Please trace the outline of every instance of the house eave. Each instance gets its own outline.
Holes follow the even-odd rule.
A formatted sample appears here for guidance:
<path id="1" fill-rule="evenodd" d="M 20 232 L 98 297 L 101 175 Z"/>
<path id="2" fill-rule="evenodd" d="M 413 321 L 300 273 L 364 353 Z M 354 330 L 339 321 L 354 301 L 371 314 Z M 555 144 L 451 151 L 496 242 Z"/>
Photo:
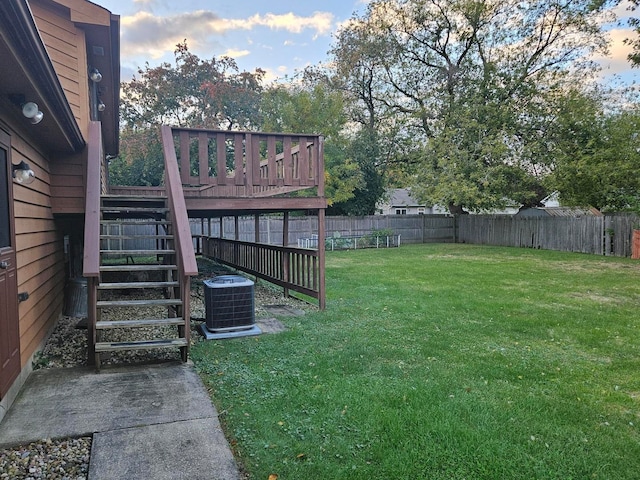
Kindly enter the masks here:
<path id="1" fill-rule="evenodd" d="M 47 138 L 47 143 L 53 151 L 79 152 L 86 144 L 78 124 L 75 118 L 39 33 L 27 0 L 0 1 L 0 15 L 4 19 L 0 24 L 0 35 L 19 71 L 13 73 L 25 78 L 20 91 L 7 92 L 7 94 L 22 94 L 29 95 L 28 100 L 34 99 L 45 114 L 41 136 Z"/>

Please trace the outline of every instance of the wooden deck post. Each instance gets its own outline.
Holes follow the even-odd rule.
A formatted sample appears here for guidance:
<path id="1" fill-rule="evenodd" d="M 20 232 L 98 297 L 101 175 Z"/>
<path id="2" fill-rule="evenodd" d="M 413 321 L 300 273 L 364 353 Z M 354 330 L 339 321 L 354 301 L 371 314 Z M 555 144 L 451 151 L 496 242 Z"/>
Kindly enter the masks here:
<path id="1" fill-rule="evenodd" d="M 282 270 L 281 275 L 286 285 L 289 281 L 290 257 L 288 253 L 283 251 L 281 259 L 281 268 Z M 289 225 L 289 212 L 285 210 L 283 220 L 283 230 L 282 247 L 288 247 Z M 284 296 L 287 297 L 289 296 L 289 290 L 285 285 L 284 290 Z"/>
<path id="2" fill-rule="evenodd" d="M 318 297 L 320 311 L 326 309 L 325 273 L 325 235 L 326 237 L 325 228 L 325 209 L 318 209 L 318 252 L 319 274 Z"/>

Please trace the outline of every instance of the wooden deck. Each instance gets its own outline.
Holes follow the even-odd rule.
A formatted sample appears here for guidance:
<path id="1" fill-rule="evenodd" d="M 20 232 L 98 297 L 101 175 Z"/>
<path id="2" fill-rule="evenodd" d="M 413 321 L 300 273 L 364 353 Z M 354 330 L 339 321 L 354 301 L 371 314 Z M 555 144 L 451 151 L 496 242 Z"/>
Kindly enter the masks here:
<path id="1" fill-rule="evenodd" d="M 161 126 L 161 133 L 166 169 L 172 173 L 167 185 L 158 187 L 131 187 L 109 186 L 108 194 L 113 195 L 153 197 L 169 195 L 179 205 L 184 199 L 184 213 L 180 215 L 180 208 L 171 213 L 184 217 L 174 219 L 178 225 L 184 225 L 186 217 L 208 219 L 230 217 L 255 216 L 257 225 L 260 214 L 281 213 L 285 215 L 285 233 L 288 229 L 289 212 L 302 211 L 317 213 L 319 220 L 319 237 L 324 239 L 324 217 L 327 204 L 324 193 L 323 137 L 319 135 L 207 130 Z M 259 232 L 256 228 L 256 243 L 250 243 L 227 239 L 202 238 L 203 254 L 284 287 L 286 294 L 290 289 L 316 298 L 321 309 L 325 309 L 324 270 L 324 243 L 316 250 L 290 248 L 286 244 L 286 233 L 281 246 L 258 245 Z M 302 197 L 295 194 L 301 190 L 311 190 Z M 183 231 L 182 239 L 187 237 L 187 232 Z"/>
<path id="2" fill-rule="evenodd" d="M 190 217 L 209 218 L 213 217 L 289 211 L 325 209 L 327 205 L 324 196 L 323 138 L 319 135 L 310 135 L 186 129 L 162 126 L 163 147 L 168 160 L 178 165 L 187 209 Z M 126 187 L 110 186 L 109 193 L 113 195 L 137 195 L 146 196 L 165 195 L 165 187 Z M 302 197 L 291 196 L 294 191 L 314 189 L 314 195 Z"/>

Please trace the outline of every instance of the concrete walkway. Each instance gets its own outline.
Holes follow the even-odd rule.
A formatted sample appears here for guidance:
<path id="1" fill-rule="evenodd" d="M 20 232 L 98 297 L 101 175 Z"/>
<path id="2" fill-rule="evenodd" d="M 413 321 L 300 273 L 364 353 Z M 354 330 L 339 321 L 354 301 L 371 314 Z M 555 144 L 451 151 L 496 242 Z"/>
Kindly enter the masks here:
<path id="1" fill-rule="evenodd" d="M 34 371 L 0 425 L 0 447 L 20 445 L 47 438 L 93 436 L 88 480 L 144 478 L 158 480 L 194 479 L 211 480 L 239 480 L 240 476 L 229 446 L 221 430 L 216 411 L 201 381 L 190 364 L 169 363 L 157 365 L 108 368 L 98 374 L 91 368 L 74 368 Z"/>

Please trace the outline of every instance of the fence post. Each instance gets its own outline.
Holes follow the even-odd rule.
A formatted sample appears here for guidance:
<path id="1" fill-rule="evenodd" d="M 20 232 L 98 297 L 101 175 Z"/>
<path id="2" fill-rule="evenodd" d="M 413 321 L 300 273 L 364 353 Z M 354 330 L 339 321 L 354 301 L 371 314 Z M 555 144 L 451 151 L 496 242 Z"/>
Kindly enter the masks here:
<path id="1" fill-rule="evenodd" d="M 459 215 L 454 213 L 453 218 L 453 244 L 458 243 L 458 219 Z"/>
<path id="2" fill-rule="evenodd" d="M 604 220 L 601 224 L 601 228 L 602 250 L 603 248 L 602 254 L 606 256 L 610 256 L 611 254 L 612 235 L 609 234 L 610 231 L 614 233 L 611 227 L 611 219 L 605 215 Z"/>

